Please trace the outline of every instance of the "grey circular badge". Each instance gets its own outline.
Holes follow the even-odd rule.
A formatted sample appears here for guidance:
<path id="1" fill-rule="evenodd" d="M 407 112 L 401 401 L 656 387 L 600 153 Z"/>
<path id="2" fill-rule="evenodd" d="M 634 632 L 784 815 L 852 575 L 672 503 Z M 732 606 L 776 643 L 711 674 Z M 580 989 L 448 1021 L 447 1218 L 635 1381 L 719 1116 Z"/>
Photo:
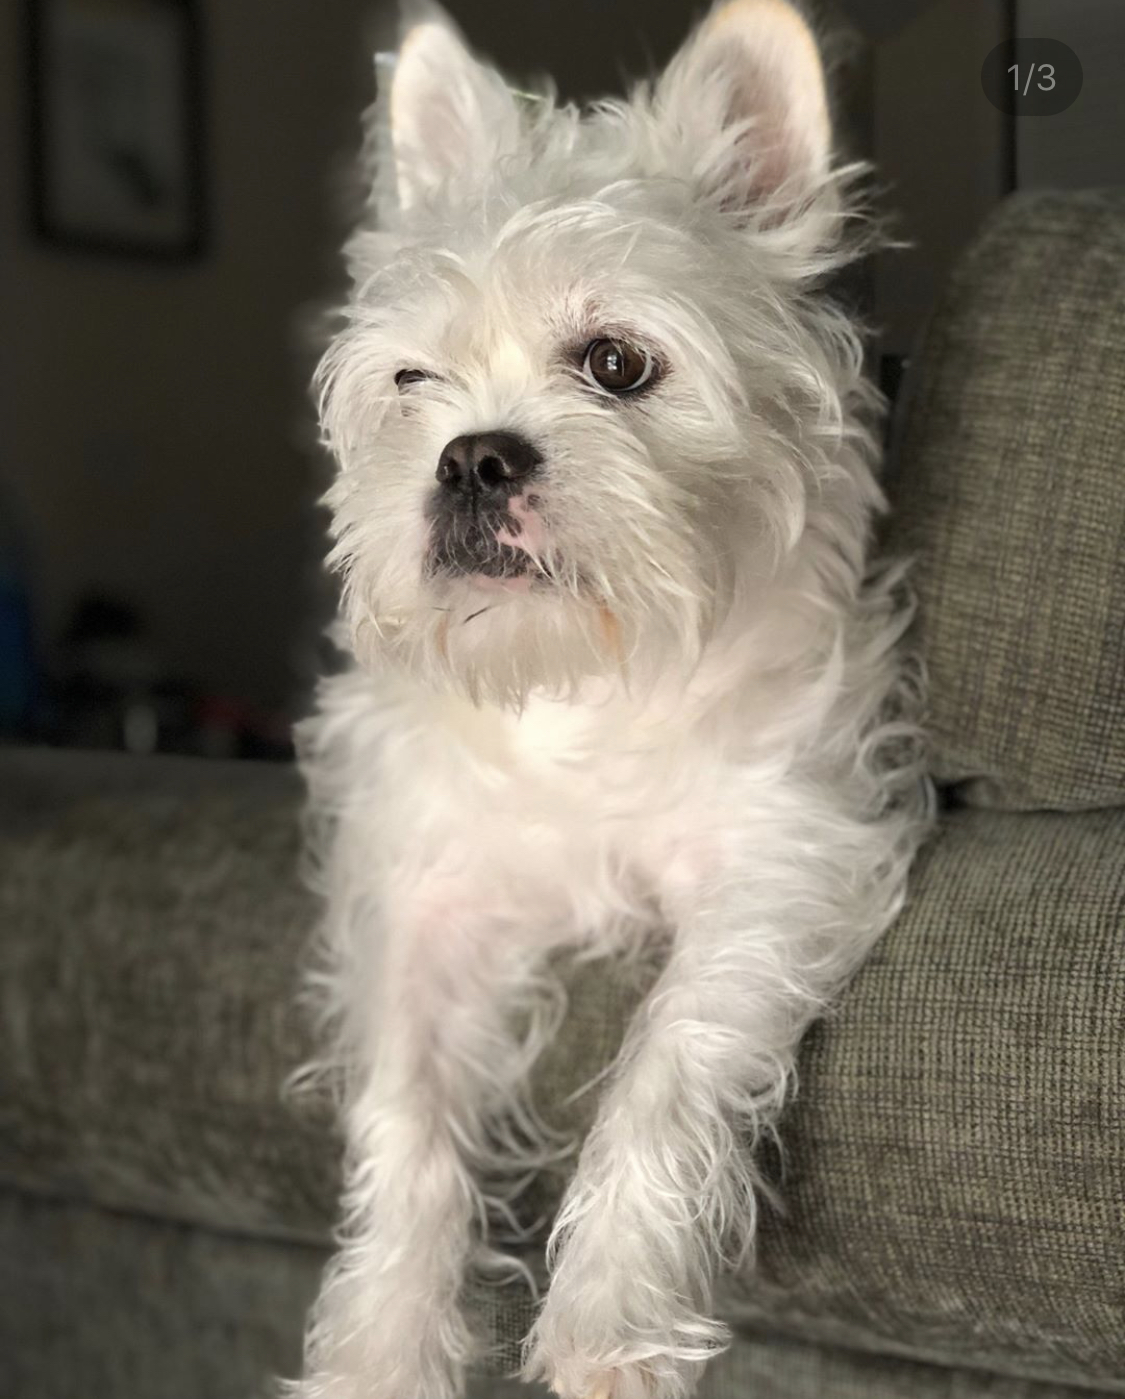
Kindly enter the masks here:
<path id="1" fill-rule="evenodd" d="M 985 58 L 981 72 L 982 89 L 991 104 L 1007 115 L 1018 117 L 1058 115 L 1072 105 L 1080 94 L 1083 83 L 1083 70 L 1077 54 L 1063 42 L 1048 38 L 1017 38 L 998 45 Z"/>

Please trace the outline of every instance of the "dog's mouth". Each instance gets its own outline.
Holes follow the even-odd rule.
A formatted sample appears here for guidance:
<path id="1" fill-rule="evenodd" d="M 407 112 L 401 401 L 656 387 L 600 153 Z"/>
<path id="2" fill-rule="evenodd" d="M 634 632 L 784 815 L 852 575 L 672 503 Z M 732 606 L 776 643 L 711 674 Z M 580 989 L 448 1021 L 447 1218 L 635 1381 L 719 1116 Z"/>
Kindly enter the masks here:
<path id="1" fill-rule="evenodd" d="M 431 530 L 427 567 L 431 575 L 461 576 L 476 575 L 497 580 L 526 577 L 531 569 L 531 558 L 525 553 L 498 538 L 502 526 L 499 522 L 480 517 L 466 520 L 456 518 L 441 522 L 435 521 Z"/>
<path id="2" fill-rule="evenodd" d="M 533 495 L 513 496 L 504 506 L 478 509 L 451 508 L 440 498 L 429 507 L 430 532 L 425 567 L 429 577 L 459 578 L 495 591 L 527 591 L 537 582 L 550 582 L 551 570 L 543 555 L 546 535 L 538 498 Z"/>

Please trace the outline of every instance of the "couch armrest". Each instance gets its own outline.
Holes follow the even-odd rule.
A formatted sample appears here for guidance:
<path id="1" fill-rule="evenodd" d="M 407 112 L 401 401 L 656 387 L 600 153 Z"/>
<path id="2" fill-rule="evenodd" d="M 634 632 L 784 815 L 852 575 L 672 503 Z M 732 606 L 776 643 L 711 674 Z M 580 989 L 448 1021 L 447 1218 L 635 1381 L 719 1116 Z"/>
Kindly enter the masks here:
<path id="1" fill-rule="evenodd" d="M 736 1327 L 1068 1384 L 1115 1388 L 1125 1371 L 1125 1053 L 1125 809 L 1078 814 L 951 811 L 914 869 L 909 906 L 847 991 L 837 1011 L 808 1035 L 801 1055 L 799 1092 L 781 1127 L 784 1162 L 773 1162 L 785 1213 L 764 1209 L 756 1271 L 745 1270 L 726 1288 L 722 1307 Z M 603 1061 L 637 992 L 594 967 L 577 972 L 562 1041 L 540 1065 L 537 1100 L 555 1121 L 582 1131 L 595 1107 L 595 1091 L 567 1102 Z M 561 1175 L 539 1187 L 535 1208 L 549 1215 L 562 1183 Z"/>

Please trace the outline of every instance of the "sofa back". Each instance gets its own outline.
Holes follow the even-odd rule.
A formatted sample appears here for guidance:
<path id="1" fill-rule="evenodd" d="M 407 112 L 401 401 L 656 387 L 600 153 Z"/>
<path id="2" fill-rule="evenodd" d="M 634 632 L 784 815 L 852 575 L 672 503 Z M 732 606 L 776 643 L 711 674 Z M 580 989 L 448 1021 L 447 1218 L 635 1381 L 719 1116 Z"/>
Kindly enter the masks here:
<path id="1" fill-rule="evenodd" d="M 1125 804 L 1125 191 L 1013 196 L 993 215 L 951 278 L 912 366 L 888 483 L 894 510 L 890 547 L 914 556 L 921 644 L 929 676 L 932 767 L 939 782 L 955 785 L 964 802 L 982 807 L 1080 809 Z"/>

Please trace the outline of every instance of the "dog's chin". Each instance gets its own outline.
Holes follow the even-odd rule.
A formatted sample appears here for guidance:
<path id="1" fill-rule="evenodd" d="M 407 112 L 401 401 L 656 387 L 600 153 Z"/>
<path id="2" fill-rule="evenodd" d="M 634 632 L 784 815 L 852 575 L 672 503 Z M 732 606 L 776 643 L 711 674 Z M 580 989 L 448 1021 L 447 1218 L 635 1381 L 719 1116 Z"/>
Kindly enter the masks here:
<path id="1" fill-rule="evenodd" d="M 520 709 L 534 696 L 566 700 L 585 699 L 618 687 L 633 697 L 694 671 L 712 627 L 708 588 L 669 584 L 662 572 L 650 579 L 597 577 L 597 569 L 574 561 L 564 573 L 520 559 L 466 559 L 462 568 L 425 554 L 414 569 L 371 577 L 371 586 L 350 588 L 346 597 L 354 652 L 361 665 L 375 676 L 398 676 L 432 692 L 457 694 L 478 703 Z"/>
<path id="2" fill-rule="evenodd" d="M 467 573 L 428 582 L 407 605 L 353 616 L 351 629 L 355 654 L 363 666 L 376 675 L 396 673 L 436 692 L 456 693 L 477 703 L 519 709 L 535 694 L 572 699 L 593 680 L 623 679 L 630 642 L 625 622 L 607 608 L 529 574 L 500 577 Z"/>
<path id="3" fill-rule="evenodd" d="M 467 569 L 450 572 L 431 578 L 427 589 L 430 605 L 446 613 L 451 623 L 468 615 L 484 616 L 489 610 L 524 601 L 543 605 L 549 609 L 559 604 L 558 589 L 545 577 L 528 569 L 514 570 Z M 528 624 L 535 615 L 533 610 L 524 620 Z"/>

